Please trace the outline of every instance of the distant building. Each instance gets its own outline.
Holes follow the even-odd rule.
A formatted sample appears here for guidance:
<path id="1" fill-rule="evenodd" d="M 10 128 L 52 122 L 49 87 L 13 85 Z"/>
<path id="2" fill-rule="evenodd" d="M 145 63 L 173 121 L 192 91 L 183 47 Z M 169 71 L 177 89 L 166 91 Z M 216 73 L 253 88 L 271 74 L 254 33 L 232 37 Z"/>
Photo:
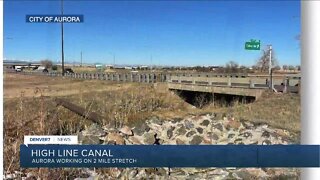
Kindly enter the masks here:
<path id="1" fill-rule="evenodd" d="M 95 67 L 98 69 L 102 69 L 102 64 L 95 64 Z"/>
<path id="2" fill-rule="evenodd" d="M 111 69 L 115 66 L 111 65 L 106 65 L 104 66 L 108 69 Z"/>
<path id="3" fill-rule="evenodd" d="M 147 70 L 148 68 L 148 66 L 140 66 L 139 69 L 143 70 Z"/>

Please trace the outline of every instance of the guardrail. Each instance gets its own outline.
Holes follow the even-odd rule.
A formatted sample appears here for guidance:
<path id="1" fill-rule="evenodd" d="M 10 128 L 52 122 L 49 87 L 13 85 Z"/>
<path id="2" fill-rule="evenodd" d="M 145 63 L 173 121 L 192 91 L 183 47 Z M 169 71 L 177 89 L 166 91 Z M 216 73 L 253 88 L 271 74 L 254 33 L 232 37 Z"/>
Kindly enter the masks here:
<path id="1" fill-rule="evenodd" d="M 113 81 L 122 82 L 129 82 L 152 83 L 163 82 L 184 84 L 204 86 L 231 87 L 264 89 L 268 88 L 270 83 L 268 75 L 245 75 L 211 74 L 191 74 L 187 77 L 186 74 L 175 73 L 177 74 L 169 73 L 66 73 L 65 77 L 69 78 L 80 79 L 92 79 Z M 277 76 L 273 76 L 272 80 L 272 84 L 276 87 L 285 89 L 291 87 L 300 85 L 300 76 L 286 75 Z M 37 75 L 57 77 L 61 77 L 63 75 L 58 72 L 50 72 L 46 73 L 34 71 L 24 71 L 20 72 L 10 71 L 6 71 L 6 72 L 22 74 L 31 75 Z"/>
<path id="2" fill-rule="evenodd" d="M 131 82 L 150 83 L 163 82 L 167 82 L 168 76 L 170 76 L 166 74 L 154 73 L 65 73 L 64 77 L 76 79 L 88 79 L 105 80 L 123 82 Z M 48 73 L 32 71 L 25 71 L 19 72 L 11 71 L 7 71 L 5 72 L 14 73 L 28 75 L 38 75 L 45 76 L 58 77 L 62 77 L 62 74 L 57 72 L 48 72 Z"/>
<path id="3" fill-rule="evenodd" d="M 246 88 L 255 89 L 265 89 L 269 88 L 269 83 L 271 83 L 268 76 L 258 76 L 236 77 L 229 76 L 219 77 L 200 77 L 180 76 L 171 76 L 168 82 L 171 83 L 190 85 L 206 86 L 227 87 Z M 300 78 L 295 77 L 283 76 L 282 77 L 272 78 L 272 83 L 274 88 L 275 86 L 277 90 L 285 91 L 289 88 L 299 86 L 300 82 Z"/>

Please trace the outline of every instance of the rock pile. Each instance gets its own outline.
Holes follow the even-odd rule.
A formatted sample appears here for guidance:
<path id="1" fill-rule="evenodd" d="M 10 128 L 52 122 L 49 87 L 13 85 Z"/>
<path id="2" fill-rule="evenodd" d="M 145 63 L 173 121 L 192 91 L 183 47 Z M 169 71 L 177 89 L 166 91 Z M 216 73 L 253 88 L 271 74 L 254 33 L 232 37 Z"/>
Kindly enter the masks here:
<path id="1" fill-rule="evenodd" d="M 101 127 L 93 125 L 79 134 L 79 139 L 82 144 L 124 144 L 128 145 L 137 144 L 192 144 L 196 145 L 200 144 L 219 144 L 223 145 L 230 144 L 257 144 L 261 145 L 280 144 L 294 144 L 295 135 L 285 130 L 270 127 L 266 124 L 256 124 L 246 121 L 240 121 L 233 118 L 224 118 L 220 120 L 216 120 L 213 114 L 206 114 L 197 116 L 191 115 L 182 119 L 173 119 L 163 120 L 156 117 L 153 117 L 146 121 L 146 123 L 132 128 L 125 126 L 120 129 L 112 129 L 105 127 Z M 170 169 L 166 168 L 150 169 L 141 168 L 131 169 L 121 169 L 113 168 L 112 173 L 99 175 L 95 174 L 90 178 L 109 179 L 107 178 L 128 179 L 143 179 L 147 178 L 156 179 L 244 179 L 276 179 L 281 178 L 298 179 L 299 173 L 297 169 L 265 168 L 178 168 Z"/>

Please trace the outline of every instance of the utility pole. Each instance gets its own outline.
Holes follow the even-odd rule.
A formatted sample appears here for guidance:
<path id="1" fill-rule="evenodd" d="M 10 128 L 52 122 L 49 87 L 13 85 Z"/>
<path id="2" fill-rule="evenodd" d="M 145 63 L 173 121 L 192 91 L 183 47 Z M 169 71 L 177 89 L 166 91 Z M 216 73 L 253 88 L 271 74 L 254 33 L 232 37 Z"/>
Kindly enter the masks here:
<path id="1" fill-rule="evenodd" d="M 115 54 L 113 52 L 113 62 L 115 68 Z"/>
<path id="2" fill-rule="evenodd" d="M 61 55 L 62 69 L 62 76 L 64 76 L 64 71 L 65 73 L 64 66 L 64 29 L 63 22 L 61 22 L 61 49 L 62 47 L 61 51 Z M 64 13 L 63 10 L 63 0 L 61 0 L 61 13 L 62 17 Z"/>
<path id="3" fill-rule="evenodd" d="M 269 87 L 271 89 L 273 89 L 272 74 L 272 45 L 269 45 L 269 78 L 270 76 Z"/>

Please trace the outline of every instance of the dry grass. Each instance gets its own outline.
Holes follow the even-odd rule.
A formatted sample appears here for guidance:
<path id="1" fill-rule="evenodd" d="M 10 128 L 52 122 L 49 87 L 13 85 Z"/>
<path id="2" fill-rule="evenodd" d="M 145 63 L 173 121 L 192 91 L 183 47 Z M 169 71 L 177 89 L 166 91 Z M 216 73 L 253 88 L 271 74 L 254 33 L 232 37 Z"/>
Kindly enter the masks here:
<path id="1" fill-rule="evenodd" d="M 46 77 L 41 77 L 17 75 L 6 75 L 4 81 L 4 129 L 5 127 L 4 140 L 5 147 L 4 154 L 4 167 L 7 172 L 11 172 L 19 170 L 19 145 L 23 143 L 23 135 L 44 135 L 48 134 L 52 135 L 75 134 L 84 129 L 85 126 L 93 123 L 60 106 L 56 107 L 53 99 L 57 96 L 61 97 L 85 108 L 87 112 L 96 112 L 100 114 L 104 117 L 100 124 L 103 125 L 112 125 L 118 127 L 127 124 L 133 125 L 138 122 L 142 122 L 154 113 L 161 111 L 173 111 L 177 109 L 183 109 L 186 107 L 184 102 L 173 94 L 165 89 L 164 85 L 159 84 L 155 87 L 147 84 L 141 85 L 135 83 L 129 84 L 125 84 L 109 83 L 105 81 L 83 81 L 57 78 L 53 79 Z M 57 171 L 53 170 L 40 169 L 39 171 L 32 170 L 40 177 L 46 180 L 47 175 Z M 79 172 L 76 170 L 68 169 L 64 174 L 64 178 L 68 176 L 73 177 L 73 174 Z"/>
<path id="2" fill-rule="evenodd" d="M 277 128 L 281 128 L 298 133 L 300 132 L 300 115 L 301 111 L 300 100 L 300 96 L 297 94 L 280 94 L 265 92 L 259 99 L 252 103 L 248 104 L 244 104 L 236 103 L 232 106 L 228 107 L 221 105 L 217 107 L 212 107 L 210 106 L 205 108 L 204 111 L 209 111 L 211 110 L 217 113 L 221 117 L 226 115 L 230 115 L 240 119 L 248 120 L 255 123 L 265 123 Z"/>

